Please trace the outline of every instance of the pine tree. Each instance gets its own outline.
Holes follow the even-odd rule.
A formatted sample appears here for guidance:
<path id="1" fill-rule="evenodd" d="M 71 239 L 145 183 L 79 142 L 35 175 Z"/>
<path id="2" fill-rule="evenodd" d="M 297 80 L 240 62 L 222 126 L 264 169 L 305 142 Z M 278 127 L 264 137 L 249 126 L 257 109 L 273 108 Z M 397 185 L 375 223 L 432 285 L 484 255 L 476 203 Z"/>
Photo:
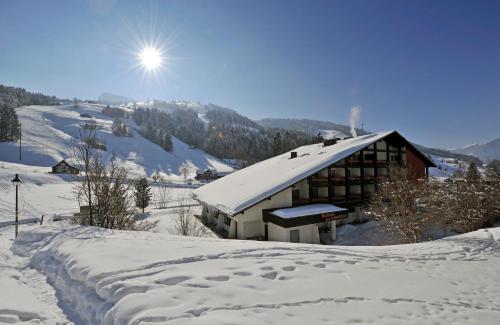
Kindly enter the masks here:
<path id="1" fill-rule="evenodd" d="M 143 214 L 145 209 L 149 204 L 151 200 L 152 197 L 151 188 L 148 184 L 147 179 L 143 177 L 138 180 L 135 185 L 135 191 L 134 196 L 136 204 L 137 207 L 141 209 Z"/>
<path id="2" fill-rule="evenodd" d="M 9 104 L 3 104 L 0 108 L 0 141 L 13 141 L 19 138 L 19 128 L 20 127 L 18 119 L 17 114 L 13 106 Z"/>
<path id="3" fill-rule="evenodd" d="M 273 155 L 275 156 L 281 154 L 283 145 L 282 140 L 282 138 L 280 132 L 277 132 L 273 140 L 273 149 L 272 147 Z"/>
<path id="4" fill-rule="evenodd" d="M 466 176 L 465 177 L 468 182 L 476 182 L 481 180 L 481 176 L 478 169 L 476 164 L 474 163 L 476 162 L 471 162 L 466 172 Z"/>
<path id="5" fill-rule="evenodd" d="M 166 151 L 171 152 L 173 149 L 173 144 L 171 135 L 168 133 L 166 133 L 163 139 L 163 147 Z"/>

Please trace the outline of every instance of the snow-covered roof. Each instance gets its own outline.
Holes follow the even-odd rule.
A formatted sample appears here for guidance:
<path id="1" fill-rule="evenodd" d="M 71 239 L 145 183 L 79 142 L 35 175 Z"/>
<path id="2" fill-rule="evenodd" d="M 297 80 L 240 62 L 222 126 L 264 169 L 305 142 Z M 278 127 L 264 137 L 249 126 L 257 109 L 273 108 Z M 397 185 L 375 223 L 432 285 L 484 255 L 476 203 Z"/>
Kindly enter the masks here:
<path id="1" fill-rule="evenodd" d="M 328 204 L 311 204 L 307 205 L 289 208 L 284 208 L 272 211 L 271 214 L 284 219 L 294 218 L 298 217 L 328 213 L 335 213 L 346 212 L 349 210 L 344 208 L 338 207 L 334 205 Z"/>
<path id="2" fill-rule="evenodd" d="M 321 143 L 304 146 L 291 150 L 297 152 L 297 158 L 291 159 L 289 152 L 267 159 L 212 182 L 197 189 L 193 193 L 195 198 L 229 215 L 234 215 L 275 194 L 311 175 L 392 134 L 396 134 L 402 138 L 396 131 L 387 131 L 342 140 L 333 145 L 325 146 Z"/>

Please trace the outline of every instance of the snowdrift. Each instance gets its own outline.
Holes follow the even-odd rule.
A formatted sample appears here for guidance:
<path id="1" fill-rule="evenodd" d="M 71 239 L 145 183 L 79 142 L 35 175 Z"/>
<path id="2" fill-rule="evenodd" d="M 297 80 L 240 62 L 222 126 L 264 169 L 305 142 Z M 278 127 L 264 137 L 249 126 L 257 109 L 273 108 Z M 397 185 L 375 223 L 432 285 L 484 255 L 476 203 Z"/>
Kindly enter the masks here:
<path id="1" fill-rule="evenodd" d="M 12 247 L 15 253 L 29 257 L 31 266 L 43 272 L 56 289 L 60 306 L 69 319 L 78 323 L 126 324 L 153 323 L 184 324 L 292 324 L 373 323 L 396 324 L 448 323 L 497 324 L 500 316 L 500 288 L 497 284 L 500 279 L 499 227 L 421 244 L 378 247 L 347 247 L 181 237 L 153 233 L 112 231 L 88 227 L 72 226 L 66 228 L 42 226 L 32 231 L 22 232 Z"/>

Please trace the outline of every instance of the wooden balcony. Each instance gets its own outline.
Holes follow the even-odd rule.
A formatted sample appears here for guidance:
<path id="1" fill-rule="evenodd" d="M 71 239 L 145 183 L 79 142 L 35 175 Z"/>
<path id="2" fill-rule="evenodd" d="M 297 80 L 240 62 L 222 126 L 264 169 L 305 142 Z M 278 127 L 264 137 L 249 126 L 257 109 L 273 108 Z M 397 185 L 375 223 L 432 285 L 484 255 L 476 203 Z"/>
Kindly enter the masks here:
<path id="1" fill-rule="evenodd" d="M 366 182 L 373 182 L 382 177 L 375 178 L 377 177 L 373 176 L 369 175 L 371 176 L 364 176 L 364 179 L 361 178 L 361 176 L 349 176 L 347 177 L 347 181 L 355 183 Z M 328 178 L 326 177 L 312 177 L 309 182 L 312 186 L 319 187 L 329 186 L 328 185 Z M 345 183 L 346 179 L 344 176 L 332 176 L 331 179 L 332 183 Z M 331 184 L 334 185 L 336 184 Z"/>
<path id="2" fill-rule="evenodd" d="M 365 160 L 362 162 L 359 160 L 348 160 L 348 167 L 372 167 L 376 166 L 379 167 L 383 167 L 387 166 L 388 161 L 386 160 Z"/>
<path id="3" fill-rule="evenodd" d="M 366 194 L 363 198 L 361 194 L 351 194 L 347 197 L 344 195 L 336 195 L 332 196 L 331 200 L 331 202 L 327 196 L 316 197 L 309 200 L 308 198 L 304 198 L 294 199 L 292 200 L 293 204 L 293 205 L 297 205 L 308 204 L 312 202 L 315 203 L 325 203 L 329 202 L 333 203 L 340 202 L 357 202 L 366 200 L 370 198 L 371 193 L 365 193 Z"/>

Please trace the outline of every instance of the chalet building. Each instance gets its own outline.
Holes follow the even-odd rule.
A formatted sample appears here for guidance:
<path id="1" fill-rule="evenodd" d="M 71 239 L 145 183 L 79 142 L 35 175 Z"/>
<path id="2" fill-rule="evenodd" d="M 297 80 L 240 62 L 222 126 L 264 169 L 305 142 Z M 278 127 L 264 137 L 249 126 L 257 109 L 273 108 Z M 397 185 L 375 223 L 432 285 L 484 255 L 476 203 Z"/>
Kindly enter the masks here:
<path id="1" fill-rule="evenodd" d="M 59 162 L 59 163 L 52 167 L 52 173 L 56 174 L 60 173 L 69 174 L 77 174 L 79 173 L 79 169 L 75 167 L 70 165 L 67 161 L 63 159 L 63 160 Z"/>
<path id="2" fill-rule="evenodd" d="M 320 143 L 301 147 L 289 152 L 252 165 L 194 190 L 194 198 L 203 204 L 202 217 L 209 223 L 215 224 L 219 230 L 226 233 L 228 238 L 247 239 L 258 239 L 290 242 L 313 243 L 327 242 L 336 239 L 336 226 L 338 222 L 351 222 L 359 217 L 359 208 L 366 204 L 377 188 L 377 181 L 388 175 L 391 167 L 396 166 L 405 167 L 411 176 L 417 178 L 427 178 L 429 167 L 435 167 L 433 162 L 396 131 L 389 131 L 340 140 L 336 139 L 328 139 Z"/>

